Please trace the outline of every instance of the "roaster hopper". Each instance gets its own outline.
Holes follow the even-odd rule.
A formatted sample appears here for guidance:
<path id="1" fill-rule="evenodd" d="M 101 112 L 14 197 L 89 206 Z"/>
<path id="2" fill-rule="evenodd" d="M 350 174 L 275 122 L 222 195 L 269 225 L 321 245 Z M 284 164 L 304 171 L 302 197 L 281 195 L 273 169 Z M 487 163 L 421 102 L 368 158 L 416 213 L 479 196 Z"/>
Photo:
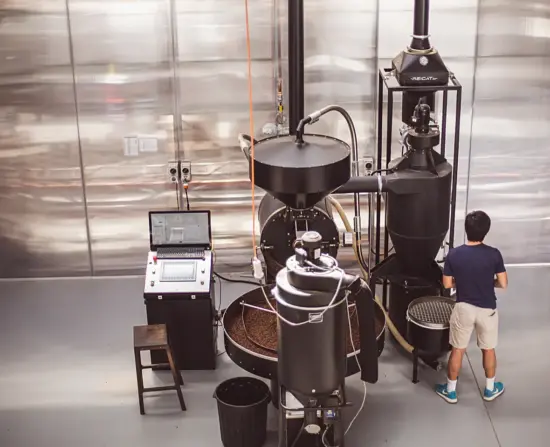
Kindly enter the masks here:
<path id="1" fill-rule="evenodd" d="M 258 141 L 255 145 L 254 157 L 255 185 L 263 189 L 268 193 L 292 209 L 306 209 L 312 207 L 348 181 L 351 175 L 351 151 L 349 145 L 342 141 L 332 137 L 320 135 L 304 135 L 302 139 L 291 136 L 269 138 Z M 250 176 L 252 177 L 252 167 L 250 162 Z"/>

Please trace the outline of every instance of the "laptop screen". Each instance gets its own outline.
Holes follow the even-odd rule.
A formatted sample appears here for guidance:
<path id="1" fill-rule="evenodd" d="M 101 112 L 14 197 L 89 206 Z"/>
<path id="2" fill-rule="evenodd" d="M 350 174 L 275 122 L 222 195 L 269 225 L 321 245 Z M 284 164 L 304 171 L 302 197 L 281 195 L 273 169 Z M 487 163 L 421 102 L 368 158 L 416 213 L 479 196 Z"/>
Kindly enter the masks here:
<path id="1" fill-rule="evenodd" d="M 159 247 L 184 247 L 188 246 L 201 247 L 209 247 L 211 242 L 210 211 L 179 211 L 175 212 L 149 212 L 150 239 L 151 249 L 153 250 Z"/>

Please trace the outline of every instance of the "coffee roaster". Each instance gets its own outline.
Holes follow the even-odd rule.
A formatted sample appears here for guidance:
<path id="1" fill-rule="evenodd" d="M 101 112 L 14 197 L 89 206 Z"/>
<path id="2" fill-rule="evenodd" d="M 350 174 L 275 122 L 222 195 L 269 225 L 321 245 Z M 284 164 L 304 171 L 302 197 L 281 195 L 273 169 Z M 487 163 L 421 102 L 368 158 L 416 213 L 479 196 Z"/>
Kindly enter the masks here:
<path id="1" fill-rule="evenodd" d="M 348 405 L 345 392 L 345 377 L 359 370 L 364 381 L 373 383 L 377 381 L 379 345 L 385 324 L 377 323 L 375 303 L 370 289 L 365 280 L 342 271 L 333 257 L 322 254 L 323 238 L 318 232 L 308 231 L 301 236 L 294 248 L 295 255 L 286 260 L 286 267 L 277 274 L 275 287 L 269 296 L 265 291 L 263 303 L 238 300 L 227 309 L 224 316 L 226 349 L 231 358 L 246 369 L 273 380 L 280 415 L 279 442 L 281 447 L 309 445 L 308 433 L 327 445 L 343 446 L 344 429 L 341 414 L 342 408 Z M 246 150 L 251 168 L 255 170 L 256 185 L 264 189 L 270 196 L 284 204 L 285 210 L 299 214 L 314 210 L 332 192 L 349 180 L 352 172 L 352 153 L 356 158 L 357 140 L 351 116 L 344 109 L 334 106 L 321 110 L 314 116 L 302 120 L 293 135 L 256 141 L 254 160 Z M 352 146 L 329 136 L 304 134 L 305 125 L 332 111 L 340 112 L 347 119 L 352 137 Z M 255 306 L 260 312 L 273 311 L 273 332 L 277 333 L 277 369 L 273 363 L 273 349 L 254 337 L 255 330 L 247 322 L 247 313 Z M 240 316 L 245 339 L 234 330 L 239 324 L 234 320 Z M 354 331 L 360 336 L 355 340 Z"/>
<path id="2" fill-rule="evenodd" d="M 289 117 L 290 135 L 254 141 L 253 152 L 251 137 L 242 136 L 240 145 L 249 160 L 251 179 L 275 201 L 282 203 L 286 213 L 304 213 L 312 210 L 330 194 L 354 193 L 355 216 L 353 229 L 342 212 L 347 231 L 354 231 L 354 249 L 361 269 L 369 283 L 340 271 L 333 256 L 321 255 L 323 236 L 306 232 L 285 266 L 277 275 L 275 288 L 261 300 L 245 296 L 228 308 L 224 318 L 227 353 L 247 370 L 272 379 L 278 389 L 279 447 L 310 445 L 304 433 L 317 436 L 316 445 L 344 446 L 344 432 L 340 418 L 341 408 L 346 405 L 344 378 L 359 368 L 363 382 L 377 381 L 378 358 L 375 303 L 379 305 L 392 334 L 414 357 L 416 366 L 419 354 L 427 354 L 430 359 L 436 358 L 448 348 L 444 342 L 450 300 L 442 300 L 442 271 L 435 259 L 450 229 L 449 246 L 453 244 L 457 172 L 445 158 L 448 91 L 457 92 L 454 159 L 458 159 L 461 86 L 428 40 L 429 1 L 416 0 L 414 33 L 411 45 L 393 60 L 392 68 L 380 70 L 377 167 L 371 176 L 359 176 L 356 133 L 351 116 L 340 106 L 329 106 L 304 117 L 303 100 L 303 0 L 289 0 L 289 64 L 290 98 Z M 369 242 L 369 254 L 374 249 L 374 268 L 362 256 L 360 193 L 374 194 L 376 199 L 375 238 Z M 344 117 L 350 129 L 351 145 L 330 136 L 307 133 L 307 127 L 331 112 L 338 112 Z M 272 331 L 278 334 L 276 346 L 266 346 L 266 339 L 254 338 L 249 311 L 254 307 L 273 312 Z M 353 341 L 344 320 L 345 303 L 356 305 L 360 337 L 357 369 L 351 365 L 345 339 Z M 403 92 L 402 128 L 402 154 L 393 158 L 393 102 L 396 92 Z M 234 321 L 240 315 L 247 342 L 229 330 L 231 314 Z M 388 99 L 385 159 L 382 152 L 385 89 Z M 299 417 L 301 429 L 293 436 L 289 430 L 292 417 Z M 441 123 L 436 112 L 439 91 L 443 91 L 443 107 Z M 271 364 L 253 362 L 257 357 L 267 361 L 278 359 L 277 369 Z M 372 295 L 381 285 L 383 301 Z M 386 214 L 386 232 L 382 231 L 382 212 Z M 389 256 L 390 238 L 396 252 Z M 420 345 L 416 350 L 407 339 Z M 414 299 L 431 296 L 419 302 Z"/>

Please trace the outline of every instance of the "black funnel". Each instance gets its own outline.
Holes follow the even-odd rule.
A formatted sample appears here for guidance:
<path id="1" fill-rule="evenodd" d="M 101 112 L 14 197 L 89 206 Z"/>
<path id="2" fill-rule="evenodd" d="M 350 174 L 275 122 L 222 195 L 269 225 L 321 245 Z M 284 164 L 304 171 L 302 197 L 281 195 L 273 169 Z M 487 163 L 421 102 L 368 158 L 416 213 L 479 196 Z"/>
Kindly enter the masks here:
<path id="1" fill-rule="evenodd" d="M 437 50 L 431 46 L 429 36 L 429 0 L 415 0 L 414 9 L 414 15 L 413 32 L 411 44 L 392 61 L 392 66 L 397 80 L 401 86 L 440 86 L 447 85 L 449 81 L 449 71 Z M 435 95 L 433 90 L 423 91 L 419 89 L 415 91 L 403 91 L 402 121 L 411 126 L 410 118 L 416 106 L 421 102 L 428 104 L 433 111 L 435 104 Z"/>
<path id="2" fill-rule="evenodd" d="M 254 163 L 255 171 L 254 184 L 263 189 L 289 207 L 295 209 L 306 209 L 312 207 L 321 200 L 343 185 L 350 179 L 351 173 L 350 159 L 351 155 L 350 147 L 342 141 L 331 137 L 319 135 L 305 135 L 302 142 L 298 142 L 294 136 L 276 137 L 258 141 L 255 145 Z"/>

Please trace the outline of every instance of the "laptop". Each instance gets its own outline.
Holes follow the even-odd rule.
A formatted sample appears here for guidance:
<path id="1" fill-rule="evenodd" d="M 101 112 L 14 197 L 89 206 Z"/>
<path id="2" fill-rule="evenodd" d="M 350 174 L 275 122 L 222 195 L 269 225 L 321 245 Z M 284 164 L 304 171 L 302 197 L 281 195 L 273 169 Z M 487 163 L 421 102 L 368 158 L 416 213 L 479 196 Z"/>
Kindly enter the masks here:
<path id="1" fill-rule="evenodd" d="M 205 250 L 211 250 L 211 215 L 209 210 L 194 210 L 192 211 L 153 211 L 149 212 L 149 222 L 150 250 L 156 252 L 159 259 L 205 259 Z"/>

